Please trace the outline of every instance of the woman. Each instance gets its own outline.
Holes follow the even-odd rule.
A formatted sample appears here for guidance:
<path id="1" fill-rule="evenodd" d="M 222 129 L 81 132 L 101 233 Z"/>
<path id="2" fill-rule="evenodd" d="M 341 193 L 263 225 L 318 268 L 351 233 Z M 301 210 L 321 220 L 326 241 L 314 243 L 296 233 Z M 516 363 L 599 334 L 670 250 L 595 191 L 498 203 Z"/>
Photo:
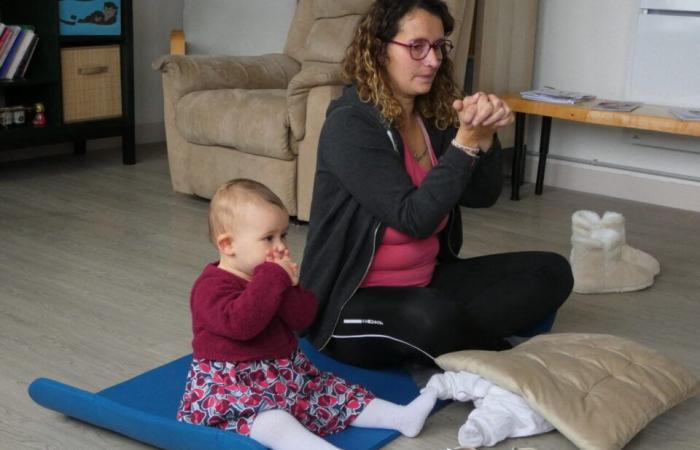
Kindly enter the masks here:
<path id="1" fill-rule="evenodd" d="M 370 367 L 396 364 L 407 361 L 429 361 L 440 354 L 461 349 L 507 349 L 506 337 L 522 334 L 550 320 L 570 293 L 573 282 L 569 263 L 557 253 L 523 252 L 464 259 L 457 258 L 463 240 L 459 206 L 488 208 L 499 198 L 502 182 L 502 157 L 495 131 L 513 122 L 512 111 L 497 96 L 480 93 L 460 100 L 452 76 L 449 35 L 455 23 L 441 0 L 377 0 L 363 18 L 343 64 L 343 75 L 351 85 L 330 105 L 320 138 L 309 230 L 301 272 L 301 284 L 315 292 L 319 302 L 318 316 L 308 332 L 313 344 L 347 363 Z"/>

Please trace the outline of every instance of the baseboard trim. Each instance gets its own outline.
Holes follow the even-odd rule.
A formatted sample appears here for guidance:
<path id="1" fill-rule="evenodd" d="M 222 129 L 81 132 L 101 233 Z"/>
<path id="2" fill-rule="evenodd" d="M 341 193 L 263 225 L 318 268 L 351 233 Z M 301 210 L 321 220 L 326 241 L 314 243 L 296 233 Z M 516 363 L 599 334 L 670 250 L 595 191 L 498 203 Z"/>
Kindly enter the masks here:
<path id="1" fill-rule="evenodd" d="M 625 199 L 692 211 L 700 212 L 700 183 L 693 181 L 640 173 L 553 159 L 548 159 L 544 182 L 545 186 L 550 186 Z M 533 183 L 536 179 L 538 157 L 527 156 L 525 180 Z"/>

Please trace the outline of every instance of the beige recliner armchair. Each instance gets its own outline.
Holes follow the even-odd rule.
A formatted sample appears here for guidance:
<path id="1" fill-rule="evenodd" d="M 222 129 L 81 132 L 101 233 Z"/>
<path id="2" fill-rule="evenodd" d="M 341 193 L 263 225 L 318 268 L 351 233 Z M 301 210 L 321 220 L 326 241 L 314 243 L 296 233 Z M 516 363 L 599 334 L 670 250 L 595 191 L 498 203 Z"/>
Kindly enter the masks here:
<path id="1" fill-rule="evenodd" d="M 154 69 L 162 71 L 167 148 L 172 185 L 175 191 L 210 198 L 218 185 L 231 178 L 243 177 L 254 179 L 267 185 L 283 200 L 291 215 L 308 221 L 309 215 L 319 136 L 329 102 L 341 93 L 340 64 L 361 16 L 373 0 L 298 0 L 295 12 L 283 53 L 249 57 L 193 55 L 168 55 L 154 62 Z M 456 46 L 453 57 L 458 85 L 463 85 L 475 0 L 447 0 L 456 22 L 451 38 Z"/>

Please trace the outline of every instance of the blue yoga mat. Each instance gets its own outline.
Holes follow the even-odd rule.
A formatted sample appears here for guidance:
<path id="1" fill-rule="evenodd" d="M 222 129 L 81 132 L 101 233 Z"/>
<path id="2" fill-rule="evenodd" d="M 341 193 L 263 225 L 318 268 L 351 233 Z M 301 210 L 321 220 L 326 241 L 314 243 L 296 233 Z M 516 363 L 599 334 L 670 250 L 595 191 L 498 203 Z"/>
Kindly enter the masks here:
<path id="1" fill-rule="evenodd" d="M 263 450 L 263 446 L 247 437 L 213 428 L 182 423 L 174 419 L 183 390 L 192 355 L 188 355 L 96 393 L 92 393 L 51 379 L 41 378 L 34 380 L 28 388 L 31 398 L 42 406 L 80 420 L 121 434 L 142 442 L 161 448 L 179 450 L 199 449 L 224 450 L 238 449 Z M 379 397 L 400 404 L 406 404 L 418 395 L 418 388 L 408 374 L 401 370 L 369 370 L 350 366 L 334 360 L 319 352 L 306 340 L 300 340 L 301 347 L 319 369 L 336 373 L 353 383 L 359 383 L 367 387 Z M 326 438 L 335 446 L 350 450 L 378 449 L 400 435 L 397 431 L 350 427 L 344 431 Z"/>

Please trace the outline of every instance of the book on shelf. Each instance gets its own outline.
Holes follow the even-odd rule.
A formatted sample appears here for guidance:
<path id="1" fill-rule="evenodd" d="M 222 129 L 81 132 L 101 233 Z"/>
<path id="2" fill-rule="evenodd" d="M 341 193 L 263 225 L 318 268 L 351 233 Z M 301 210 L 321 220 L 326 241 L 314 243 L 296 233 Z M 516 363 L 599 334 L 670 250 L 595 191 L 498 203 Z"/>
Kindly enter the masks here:
<path id="1" fill-rule="evenodd" d="M 26 29 L 22 30 L 21 37 L 16 40 L 15 46 L 16 50 L 6 70 L 0 73 L 0 77 L 6 79 L 13 79 L 16 77 L 20 64 L 27 53 L 35 36 L 34 31 Z"/>
<path id="2" fill-rule="evenodd" d="M 5 49 L 7 42 L 12 34 L 12 29 L 4 24 L 0 22 L 0 59 L 4 55 Z M 2 64 L 2 60 L 0 60 L 0 65 Z"/>
<path id="3" fill-rule="evenodd" d="M 21 27 L 14 25 L 6 25 L 3 35 L 0 39 L 4 39 L 0 47 L 0 71 L 3 67 L 8 57 L 21 30 Z"/>
<path id="4" fill-rule="evenodd" d="M 3 44 L 5 37 L 6 39 L 6 35 L 5 33 L 7 29 L 7 27 L 4 23 L 0 22 L 0 47 L 1 49 Z"/>
<path id="5" fill-rule="evenodd" d="M 16 36 L 11 47 L 8 52 L 4 62 L 0 69 L 0 79 L 7 79 L 6 74 L 8 73 L 9 69 L 13 62 L 16 54 L 18 50 L 19 46 L 22 41 L 24 33 L 26 33 L 21 28 L 19 32 Z"/>
<path id="6" fill-rule="evenodd" d="M 520 93 L 521 97 L 525 99 L 552 103 L 571 104 L 592 100 L 596 98 L 596 96 L 579 92 L 561 90 L 550 87 L 545 87 L 541 89 L 523 91 Z"/>
<path id="7" fill-rule="evenodd" d="M 696 121 L 700 121 L 700 108 L 693 109 L 689 108 L 671 107 L 673 108 L 669 108 L 669 112 L 679 119 L 683 120 Z"/>
<path id="8" fill-rule="evenodd" d="M 3 61 L 0 65 L 0 79 L 4 79 L 8 80 L 18 78 L 25 72 L 35 48 L 38 38 L 32 26 L 10 26 L 7 28 L 19 29 L 10 47 L 9 43 L 4 56 Z"/>
<path id="9" fill-rule="evenodd" d="M 608 100 L 601 100 L 594 105 L 593 109 L 606 111 L 621 112 L 629 112 L 634 110 L 642 106 L 641 102 L 620 101 Z"/>
<path id="10" fill-rule="evenodd" d="M 19 78 L 24 78 L 26 74 L 31 60 L 38 44 L 39 39 L 38 35 L 35 34 L 33 38 L 29 48 L 27 52 L 20 63 L 16 76 Z"/>

